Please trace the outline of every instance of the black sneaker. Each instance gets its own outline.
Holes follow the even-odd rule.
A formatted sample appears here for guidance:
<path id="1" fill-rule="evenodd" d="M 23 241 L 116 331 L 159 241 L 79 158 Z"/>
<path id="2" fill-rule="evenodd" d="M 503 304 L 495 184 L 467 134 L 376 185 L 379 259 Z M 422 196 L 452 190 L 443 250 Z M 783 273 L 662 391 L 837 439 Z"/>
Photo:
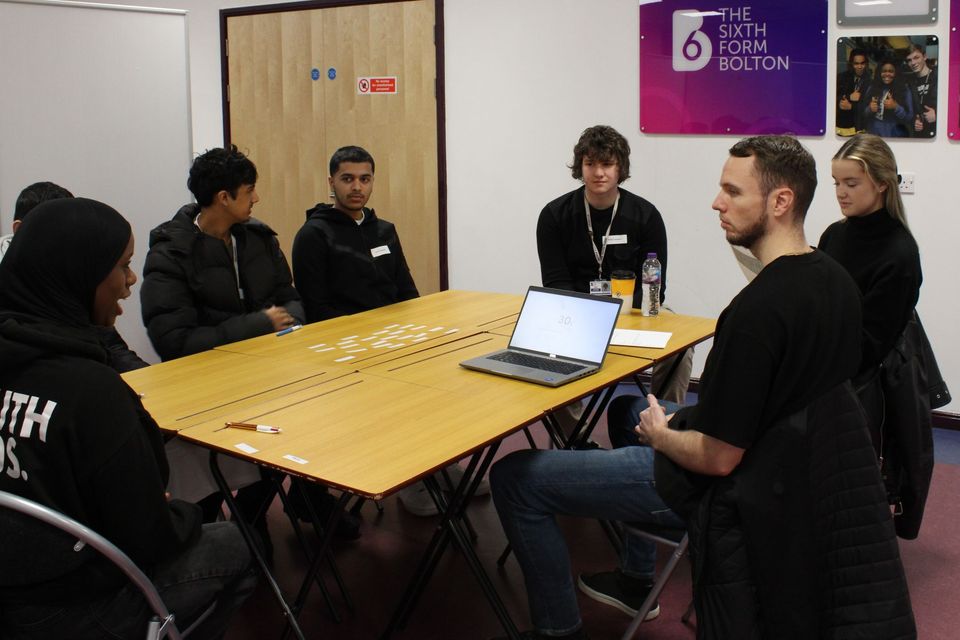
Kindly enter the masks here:
<path id="1" fill-rule="evenodd" d="M 631 616 L 635 616 L 641 607 L 653 585 L 650 581 L 626 576 L 618 568 L 616 571 L 602 572 L 590 575 L 580 575 L 578 581 L 579 590 L 592 599 L 616 608 Z M 645 621 L 651 620 L 659 616 L 660 611 L 658 602 L 654 602 L 653 606 L 645 617 Z"/>

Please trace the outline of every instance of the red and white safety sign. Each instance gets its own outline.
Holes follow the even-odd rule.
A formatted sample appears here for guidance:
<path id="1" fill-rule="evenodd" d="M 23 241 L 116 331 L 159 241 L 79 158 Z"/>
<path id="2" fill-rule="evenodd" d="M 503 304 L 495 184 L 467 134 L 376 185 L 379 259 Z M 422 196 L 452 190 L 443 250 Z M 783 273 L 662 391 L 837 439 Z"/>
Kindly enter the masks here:
<path id="1" fill-rule="evenodd" d="M 362 95 L 371 94 L 397 94 L 397 77 L 393 76 L 389 77 L 358 77 L 357 84 L 357 93 Z"/>

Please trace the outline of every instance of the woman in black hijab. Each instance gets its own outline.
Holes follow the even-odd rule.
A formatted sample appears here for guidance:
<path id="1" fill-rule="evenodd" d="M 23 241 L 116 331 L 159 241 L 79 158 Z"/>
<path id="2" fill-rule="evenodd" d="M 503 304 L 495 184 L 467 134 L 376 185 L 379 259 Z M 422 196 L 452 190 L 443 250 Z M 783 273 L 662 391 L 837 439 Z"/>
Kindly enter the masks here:
<path id="1" fill-rule="evenodd" d="M 93 528 L 126 552 L 154 581 L 181 626 L 187 624 L 219 596 L 217 608 L 196 632 L 201 637 L 216 637 L 224 631 L 229 615 L 252 590 L 249 555 L 236 527 L 231 522 L 201 527 L 198 507 L 165 497 L 168 469 L 159 430 L 134 393 L 109 366 L 96 326 L 112 326 L 136 278 L 129 267 L 135 244 L 129 223 L 115 210 L 97 201 L 78 198 L 51 201 L 38 206 L 23 222 L 0 265 L 0 489 L 44 504 Z M 75 552 L 70 544 L 48 534 L 45 525 L 32 525 L 0 512 L 0 636 L 7 638 L 50 638 L 141 637 L 150 614 L 138 592 L 107 561 L 91 551 Z M 196 581 L 196 575 L 216 576 Z"/>
<path id="2" fill-rule="evenodd" d="M 124 268 L 126 290 L 120 297 L 127 297 L 137 277 L 128 269 L 133 250 L 133 239 L 129 223 L 118 213 L 107 205 L 91 200 L 77 198 L 42 203 L 25 218 L 4 259 L 0 271 L 0 310 L 18 312 L 24 315 L 80 329 L 91 329 L 94 324 L 113 325 L 113 318 L 106 317 L 113 309 L 95 309 L 94 300 L 101 283 L 110 276 L 119 277 L 118 267 Z"/>

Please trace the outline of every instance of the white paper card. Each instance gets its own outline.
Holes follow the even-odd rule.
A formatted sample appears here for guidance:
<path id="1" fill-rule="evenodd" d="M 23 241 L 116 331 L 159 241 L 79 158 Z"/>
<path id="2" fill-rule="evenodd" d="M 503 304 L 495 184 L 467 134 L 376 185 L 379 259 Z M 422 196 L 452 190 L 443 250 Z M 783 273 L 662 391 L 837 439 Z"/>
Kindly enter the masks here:
<path id="1" fill-rule="evenodd" d="M 244 453 L 250 454 L 254 454 L 258 452 L 258 449 L 246 443 L 239 443 L 233 446 Z"/>
<path id="2" fill-rule="evenodd" d="M 620 329 L 615 329 L 611 341 L 611 345 L 624 346 L 658 348 L 664 349 L 673 333 L 666 332 Z"/>
<path id="3" fill-rule="evenodd" d="M 371 249 L 371 254 L 373 258 L 380 257 L 378 256 L 386 255 L 390 254 L 390 249 L 386 244 L 381 246 L 377 247 Z"/>

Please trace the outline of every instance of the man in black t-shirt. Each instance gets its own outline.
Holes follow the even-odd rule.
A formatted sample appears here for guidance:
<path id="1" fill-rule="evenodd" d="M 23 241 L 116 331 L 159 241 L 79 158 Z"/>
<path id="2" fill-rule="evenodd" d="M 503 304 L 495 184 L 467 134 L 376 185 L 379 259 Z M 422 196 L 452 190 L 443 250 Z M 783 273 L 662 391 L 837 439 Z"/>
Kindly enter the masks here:
<path id="1" fill-rule="evenodd" d="M 792 414 L 854 374 L 859 363 L 860 309 L 857 287 L 843 268 L 807 244 L 802 224 L 816 187 L 815 163 L 811 155 L 794 139 L 783 135 L 743 139 L 733 147 L 721 174 L 720 191 L 713 204 L 728 242 L 750 249 L 764 267 L 721 314 L 713 347 L 701 378 L 700 403 L 669 417 L 653 396 L 648 396 L 649 407 L 640 415 L 635 438 L 651 446 L 627 446 L 609 451 L 519 451 L 498 462 L 491 474 L 494 500 L 503 525 L 524 573 L 534 629 L 529 638 L 584 638 L 568 554 L 554 515 L 560 514 L 683 527 L 680 511 L 697 502 L 707 486 L 737 469 L 744 454 L 776 420 Z M 632 614 L 639 608 L 653 583 L 654 547 L 627 536 L 621 571 L 580 576 L 579 587 L 587 596 Z M 611 407 L 611 430 L 637 426 L 638 399 L 627 397 Z M 683 431 L 668 428 L 668 422 L 685 425 Z M 658 464 L 655 478 L 654 456 L 670 463 Z M 656 606 L 647 619 L 660 613 Z"/>

